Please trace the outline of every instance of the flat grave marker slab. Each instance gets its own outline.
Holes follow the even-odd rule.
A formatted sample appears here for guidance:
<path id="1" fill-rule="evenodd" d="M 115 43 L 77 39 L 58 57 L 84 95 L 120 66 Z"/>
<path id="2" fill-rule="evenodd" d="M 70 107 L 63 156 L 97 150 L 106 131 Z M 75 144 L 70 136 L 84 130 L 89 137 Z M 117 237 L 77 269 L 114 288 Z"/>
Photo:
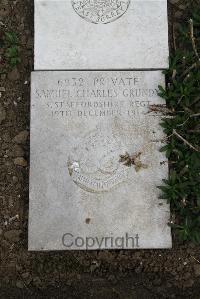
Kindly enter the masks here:
<path id="1" fill-rule="evenodd" d="M 31 146 L 30 181 L 29 238 L 29 250 L 53 250 L 94 249 L 171 248 L 171 232 L 167 224 L 169 217 L 169 207 L 164 200 L 159 199 L 160 190 L 156 188 L 168 174 L 168 164 L 163 153 L 159 152 L 164 136 L 159 124 L 161 117 L 150 109 L 151 105 L 164 104 L 163 100 L 159 98 L 156 91 L 158 84 L 164 85 L 164 76 L 161 71 L 58 71 L 45 71 L 32 73 L 31 102 Z M 134 160 L 134 165 L 128 166 L 120 161 L 120 156 L 130 154 Z"/>
<path id="2" fill-rule="evenodd" d="M 163 69 L 168 67 L 168 56 L 169 56 L 168 43 L 167 0 L 95 0 L 35 0 L 35 70 L 49 70 L 110 69 Z"/>

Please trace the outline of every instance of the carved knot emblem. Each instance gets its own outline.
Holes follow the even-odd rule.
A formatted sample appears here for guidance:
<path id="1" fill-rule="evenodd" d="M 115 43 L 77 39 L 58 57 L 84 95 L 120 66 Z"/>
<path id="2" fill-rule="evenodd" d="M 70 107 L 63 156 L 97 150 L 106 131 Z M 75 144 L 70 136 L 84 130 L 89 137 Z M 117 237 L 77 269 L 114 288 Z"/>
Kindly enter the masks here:
<path id="1" fill-rule="evenodd" d="M 73 8 L 78 15 L 87 21 L 96 24 L 106 24 L 114 21 L 121 17 L 127 10 L 130 4 L 130 0 L 81 0 L 83 1 L 77 0 L 72 0 L 72 4 Z"/>

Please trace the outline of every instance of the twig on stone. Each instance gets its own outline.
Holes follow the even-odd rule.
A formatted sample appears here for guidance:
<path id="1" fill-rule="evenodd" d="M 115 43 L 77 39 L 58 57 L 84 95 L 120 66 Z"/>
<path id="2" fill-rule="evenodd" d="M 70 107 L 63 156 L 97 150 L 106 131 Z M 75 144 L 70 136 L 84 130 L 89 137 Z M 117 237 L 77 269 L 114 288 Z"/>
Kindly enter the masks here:
<path id="1" fill-rule="evenodd" d="M 149 109 L 148 113 L 153 112 L 160 112 L 164 114 L 173 114 L 174 112 L 174 111 L 166 107 L 166 105 L 162 105 L 162 104 L 157 105 L 153 104 L 155 105 L 149 105 Z"/>
<path id="2" fill-rule="evenodd" d="M 170 135 L 165 137 L 161 139 L 158 139 L 152 140 L 150 141 L 154 143 L 157 142 L 162 142 L 163 143 L 169 139 L 174 135 L 172 134 Z"/>

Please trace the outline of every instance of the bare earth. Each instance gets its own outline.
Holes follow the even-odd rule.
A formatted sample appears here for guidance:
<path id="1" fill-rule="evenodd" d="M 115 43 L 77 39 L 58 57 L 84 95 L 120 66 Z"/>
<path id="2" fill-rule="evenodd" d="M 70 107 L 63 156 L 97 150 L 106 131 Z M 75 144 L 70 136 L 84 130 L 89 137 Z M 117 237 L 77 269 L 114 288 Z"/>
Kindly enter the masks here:
<path id="1" fill-rule="evenodd" d="M 0 74 L 0 208 L 0 298 L 128 298 L 200 298 L 200 248 L 191 244 L 182 244 L 174 239 L 174 246 L 172 250 L 106 251 L 82 252 L 72 252 L 28 253 L 27 248 L 28 198 L 29 154 L 29 122 L 30 114 L 29 110 L 30 98 L 30 73 L 33 68 L 33 0 L 0 0 L 0 44 L 4 31 L 15 31 L 19 37 L 20 45 L 20 56 L 22 60 L 18 67 L 6 74 Z M 182 7 L 169 5 L 169 11 L 170 23 L 173 19 L 173 11 L 178 21 L 180 20 Z M 4 62 L 0 59 L 0 71 L 2 72 L 5 68 Z M 0 57 L 1 57 L 3 51 L 0 46 Z"/>

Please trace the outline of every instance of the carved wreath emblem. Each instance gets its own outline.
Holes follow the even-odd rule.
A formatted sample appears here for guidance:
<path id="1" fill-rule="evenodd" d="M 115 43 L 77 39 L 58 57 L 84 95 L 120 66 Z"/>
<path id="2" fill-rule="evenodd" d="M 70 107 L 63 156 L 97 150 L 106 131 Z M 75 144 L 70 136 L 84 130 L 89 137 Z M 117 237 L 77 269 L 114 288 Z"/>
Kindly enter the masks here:
<path id="1" fill-rule="evenodd" d="M 92 23 L 99 24 L 106 24 L 114 21 L 121 17 L 127 10 L 130 4 L 130 0 L 76 0 L 72 0 L 72 5 L 76 13 L 81 17 L 87 21 Z"/>

